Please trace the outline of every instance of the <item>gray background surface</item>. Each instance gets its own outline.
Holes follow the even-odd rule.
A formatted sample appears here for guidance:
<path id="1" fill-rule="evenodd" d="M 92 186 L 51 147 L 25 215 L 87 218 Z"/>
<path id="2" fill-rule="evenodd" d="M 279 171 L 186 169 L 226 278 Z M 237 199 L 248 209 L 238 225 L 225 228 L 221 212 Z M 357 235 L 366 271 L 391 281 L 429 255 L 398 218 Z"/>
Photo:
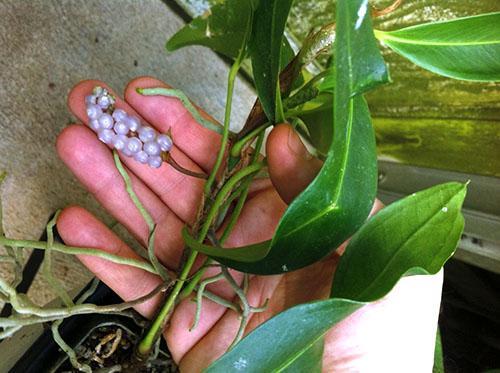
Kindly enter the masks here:
<path id="1" fill-rule="evenodd" d="M 184 22 L 160 1 L 109 0 L 51 1 L 44 0 L 28 1 L 16 0 L 12 1 L 0 1 L 0 169 L 10 173 L 1 193 L 4 206 L 4 225 L 7 235 L 14 238 L 37 239 L 43 231 L 47 220 L 54 211 L 69 204 L 84 205 L 110 225 L 114 223 L 86 191 L 82 188 L 58 158 L 54 146 L 57 134 L 69 123 L 74 121 L 66 106 L 66 97 L 72 86 L 82 79 L 99 79 L 107 82 L 118 92 L 122 91 L 129 80 L 139 75 L 153 75 L 182 90 L 208 112 L 220 120 L 223 115 L 227 66 L 214 54 L 207 49 L 195 47 L 185 49 L 170 55 L 163 50 L 165 42 Z M 87 281 L 91 276 L 75 259 L 55 253 L 54 265 L 57 276 L 64 279 L 65 288 L 72 289 Z M 253 91 L 243 82 L 239 82 L 236 89 L 234 107 L 234 123 L 241 123 L 253 102 Z M 37 278 L 29 294 L 40 305 L 52 299 L 53 295 L 42 279 Z M 0 276 L 11 276 L 10 268 L 1 266 Z"/>

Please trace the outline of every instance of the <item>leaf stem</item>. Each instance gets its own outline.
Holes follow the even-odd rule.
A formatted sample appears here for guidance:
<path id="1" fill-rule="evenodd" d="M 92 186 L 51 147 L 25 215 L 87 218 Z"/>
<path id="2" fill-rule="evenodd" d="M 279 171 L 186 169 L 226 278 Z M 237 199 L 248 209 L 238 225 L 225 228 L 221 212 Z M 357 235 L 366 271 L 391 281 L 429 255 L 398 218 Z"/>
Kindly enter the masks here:
<path id="1" fill-rule="evenodd" d="M 223 245 L 234 227 L 239 217 L 244 206 L 252 179 L 249 179 L 240 186 L 241 192 L 238 201 L 230 218 L 220 238 L 220 246 Z M 208 267 L 212 262 L 212 258 L 208 258 L 198 272 L 193 277 L 183 290 L 179 297 L 184 298 L 190 295 L 197 285 Z M 255 152 L 251 161 L 253 165 L 258 159 L 264 138 L 264 133 L 260 132 L 255 148 Z"/>
<path id="2" fill-rule="evenodd" d="M 240 67 L 242 58 L 242 54 L 241 52 L 237 59 L 233 64 L 229 72 L 228 79 L 227 93 L 225 109 L 224 124 L 220 148 L 214 165 L 206 183 L 204 188 L 205 196 L 209 197 L 212 187 L 221 165 L 225 155 L 229 137 L 230 121 L 231 117 L 232 103 L 235 79 Z"/>
<path id="3" fill-rule="evenodd" d="M 195 261 L 198 253 L 195 251 L 191 251 L 185 263 L 181 273 L 174 288 L 170 294 L 166 302 L 155 319 L 146 335 L 140 343 L 138 347 L 138 352 L 143 355 L 147 355 L 150 351 L 156 339 L 159 336 L 167 318 L 172 310 Z M 198 236 L 198 243 L 204 241 L 219 208 L 224 201 L 224 198 L 241 179 L 250 174 L 258 172 L 263 166 L 263 163 L 256 163 L 241 170 L 231 177 L 222 188 L 211 207 Z"/>
<path id="4" fill-rule="evenodd" d="M 205 199 L 211 198 L 212 188 L 225 154 L 230 132 L 230 121 L 234 83 L 237 73 L 245 55 L 247 42 L 250 32 L 251 24 L 250 19 L 246 28 L 245 37 L 238 55 L 229 72 L 224 124 L 220 149 L 214 166 L 212 169 L 204 188 Z M 138 348 L 138 352 L 143 355 L 149 354 L 153 345 L 160 334 L 167 319 L 176 303 L 178 296 L 184 285 L 197 257 L 197 251 L 190 251 L 189 255 L 182 269 L 179 279 L 145 337 L 139 344 Z M 226 182 L 217 195 L 202 226 L 198 235 L 198 239 L 200 243 L 204 241 L 215 217 L 225 197 L 239 180 L 234 179 L 237 176 L 242 176 L 237 173 Z M 210 122 L 208 123 L 204 120 L 186 97 L 184 97 L 184 101 L 181 100 L 194 117 L 201 124 L 206 126 L 208 125 L 220 131 L 220 127 Z M 161 89 L 156 89 L 156 93 L 166 92 Z M 144 89 L 139 93 L 144 93 Z"/>
<path id="5" fill-rule="evenodd" d="M 258 135 L 269 127 L 272 124 L 269 122 L 267 122 L 257 127 L 250 132 L 234 144 L 231 149 L 231 156 L 235 157 L 239 157 L 243 148 L 247 143 Z"/>

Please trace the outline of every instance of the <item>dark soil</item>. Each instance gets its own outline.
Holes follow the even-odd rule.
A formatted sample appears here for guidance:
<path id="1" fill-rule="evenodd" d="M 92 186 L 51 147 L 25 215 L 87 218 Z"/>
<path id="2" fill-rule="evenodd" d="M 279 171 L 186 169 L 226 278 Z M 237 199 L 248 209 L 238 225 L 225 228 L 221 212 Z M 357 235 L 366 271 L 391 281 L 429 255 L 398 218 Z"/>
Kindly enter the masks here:
<path id="1" fill-rule="evenodd" d="M 137 336 L 121 326 L 113 325 L 96 327 L 91 333 L 80 345 L 74 349 L 80 363 L 84 363 L 90 366 L 94 372 L 129 372 L 152 373 L 162 373 L 179 372 L 168 351 L 160 349 L 157 358 L 151 358 L 146 361 L 139 361 L 135 354 L 134 348 L 138 340 Z M 78 372 L 67 359 L 64 363 L 57 371 L 61 373 L 72 372 Z"/>

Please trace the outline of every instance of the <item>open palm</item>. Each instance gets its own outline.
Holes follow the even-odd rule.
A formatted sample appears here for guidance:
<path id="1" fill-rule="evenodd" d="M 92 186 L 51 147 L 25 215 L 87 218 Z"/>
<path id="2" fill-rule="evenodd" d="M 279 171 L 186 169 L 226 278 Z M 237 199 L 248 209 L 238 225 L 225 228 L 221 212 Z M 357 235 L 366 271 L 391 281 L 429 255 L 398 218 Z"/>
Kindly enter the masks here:
<path id="1" fill-rule="evenodd" d="M 406 278 L 383 300 L 364 307 L 331 330 L 325 340 L 324 371 L 428 371 L 432 368 L 434 341 L 440 297 L 442 275 L 418 276 Z M 274 128 L 267 141 L 267 155 L 270 179 L 255 181 L 239 220 L 227 242 L 227 246 L 241 246 L 270 239 L 286 206 L 313 178 L 321 166 L 320 162 L 310 156 L 290 126 L 281 125 Z M 130 175 L 135 191 L 158 225 L 155 252 L 167 268 L 177 269 L 183 248 L 182 227 L 193 222 L 203 191 L 203 181 L 180 173 L 165 163 L 158 169 L 153 169 L 124 156 L 122 160 Z M 75 175 L 105 208 L 144 245 L 148 236 L 148 227 L 128 196 L 123 182 L 115 166 L 110 149 L 89 129 L 81 125 L 71 125 L 58 136 L 57 147 L 59 155 Z M 219 135 L 199 125 L 177 99 L 162 97 L 145 97 L 138 94 L 136 88 L 167 86 L 156 79 L 145 77 L 131 81 L 124 92 L 125 102 L 117 97 L 117 106 L 137 115 L 161 132 L 171 130 L 174 141 L 173 156 L 182 166 L 193 171 L 208 173 L 214 162 L 220 142 Z M 197 372 L 223 353 L 233 340 L 240 323 L 237 313 L 204 299 L 201 321 L 197 328 L 190 332 L 196 303 L 186 298 L 177 307 L 164 334 L 172 354 L 182 371 Z M 247 298 L 252 306 L 259 306 L 270 298 L 268 310 L 252 315 L 247 328 L 248 332 L 277 313 L 296 304 L 325 297 L 329 294 L 331 279 L 340 255 L 334 254 L 315 265 L 281 276 L 252 277 Z M 73 206 L 65 209 L 60 216 L 57 229 L 68 245 L 100 248 L 126 257 L 139 258 L 137 254 L 91 214 L 81 207 Z M 151 291 L 159 284 L 160 278 L 139 269 L 111 263 L 95 257 L 79 256 L 80 260 L 94 273 L 125 300 L 134 299 Z M 87 124 L 84 98 L 96 85 L 107 86 L 99 81 L 82 81 L 71 91 L 68 101 L 70 109 L 82 123 Z M 208 286 L 209 290 L 227 299 L 235 297 L 230 287 L 220 282 Z M 148 318 L 154 315 L 160 299 L 155 298 L 136 308 Z M 218 269 L 210 268 L 206 275 L 213 275 Z M 236 279 L 241 280 L 242 274 L 233 273 Z"/>

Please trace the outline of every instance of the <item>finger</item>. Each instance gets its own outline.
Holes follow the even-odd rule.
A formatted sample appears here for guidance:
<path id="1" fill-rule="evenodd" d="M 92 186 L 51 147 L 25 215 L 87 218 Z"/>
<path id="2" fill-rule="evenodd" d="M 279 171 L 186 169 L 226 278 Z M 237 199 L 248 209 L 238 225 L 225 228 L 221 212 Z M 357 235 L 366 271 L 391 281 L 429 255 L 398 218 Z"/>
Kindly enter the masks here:
<path id="1" fill-rule="evenodd" d="M 168 165 L 164 163 L 161 168 L 155 169 L 137 162 L 132 158 L 120 155 L 122 162 L 148 186 L 153 191 L 160 197 L 162 201 L 174 211 L 182 220 L 192 222 L 196 213 L 196 207 L 199 205 L 204 184 L 203 180 L 182 174 Z M 137 111 L 128 104 L 119 98 L 104 82 L 90 80 L 81 82 L 72 89 L 68 99 L 68 103 L 71 110 L 82 122 L 88 125 L 88 118 L 86 113 L 85 100 L 85 96 L 89 95 L 94 87 L 98 85 L 105 87 L 116 97 L 116 107 L 120 108 L 132 115 L 138 115 Z M 202 172 L 199 166 L 174 145 L 174 147 L 171 153 L 174 159 L 182 166 L 194 172 Z"/>
<path id="2" fill-rule="evenodd" d="M 267 240 L 271 238 L 277 224 L 286 207 L 284 203 L 272 187 L 257 194 L 248 200 L 242 211 L 239 219 L 227 241 L 228 246 L 240 246 Z M 177 362 L 202 339 L 226 313 L 226 309 L 208 300 L 203 300 L 202 317 L 197 328 L 192 331 L 188 331 L 193 322 L 193 317 L 196 306 L 191 300 L 185 300 L 178 305 L 172 317 L 170 325 L 165 334 L 173 357 Z M 234 296 L 233 290 L 226 285 L 224 280 L 209 287 L 210 291 L 227 299 L 231 300 Z M 214 270 L 210 271 L 212 275 L 219 272 Z"/>
<path id="3" fill-rule="evenodd" d="M 188 156 L 193 160 L 208 173 L 215 161 L 220 144 L 220 135 L 198 124 L 179 99 L 170 97 L 154 96 L 144 96 L 136 92 L 136 88 L 157 88 L 155 87 L 172 88 L 160 80 L 149 77 L 139 77 L 130 82 L 125 91 L 125 99 L 144 119 L 161 131 L 165 132 L 171 129 L 173 138 L 176 145 Z M 207 114 L 200 109 L 200 113 L 207 119 L 216 122 Z"/>
<path id="4" fill-rule="evenodd" d="M 303 144 L 300 138 L 289 124 L 282 124 L 275 127 L 271 132 L 268 138 L 266 145 L 267 156 L 270 176 L 274 186 L 279 193 L 281 197 L 286 203 L 290 203 L 301 191 L 305 189 L 314 178 L 319 171 L 322 165 L 321 161 L 312 157 Z"/>
<path id="5" fill-rule="evenodd" d="M 112 155 L 106 145 L 100 142 L 91 130 L 79 125 L 73 125 L 64 129 L 58 137 L 56 145 L 59 156 L 78 179 L 115 218 L 145 246 L 148 240 L 149 229 L 141 214 L 135 206 L 126 191 L 124 182 L 115 165 Z M 133 174 L 129 172 L 134 190 L 142 203 L 158 225 L 155 243 L 155 251 L 162 262 L 169 268 L 175 268 L 180 257 L 182 246 L 181 230 L 184 223 L 152 192 Z"/>
<path id="6" fill-rule="evenodd" d="M 74 205 L 63 210 L 58 218 L 57 227 L 59 233 L 66 244 L 73 246 L 97 248 L 122 257 L 140 260 L 142 259 L 102 223 L 86 210 Z M 160 284 L 161 280 L 155 275 L 134 267 L 113 263 L 97 257 L 84 255 L 77 255 L 78 259 L 101 280 L 126 301 L 134 300 L 152 291 Z M 162 297 L 158 295 L 153 298 L 137 306 L 136 310 L 146 317 L 152 317 Z"/>

